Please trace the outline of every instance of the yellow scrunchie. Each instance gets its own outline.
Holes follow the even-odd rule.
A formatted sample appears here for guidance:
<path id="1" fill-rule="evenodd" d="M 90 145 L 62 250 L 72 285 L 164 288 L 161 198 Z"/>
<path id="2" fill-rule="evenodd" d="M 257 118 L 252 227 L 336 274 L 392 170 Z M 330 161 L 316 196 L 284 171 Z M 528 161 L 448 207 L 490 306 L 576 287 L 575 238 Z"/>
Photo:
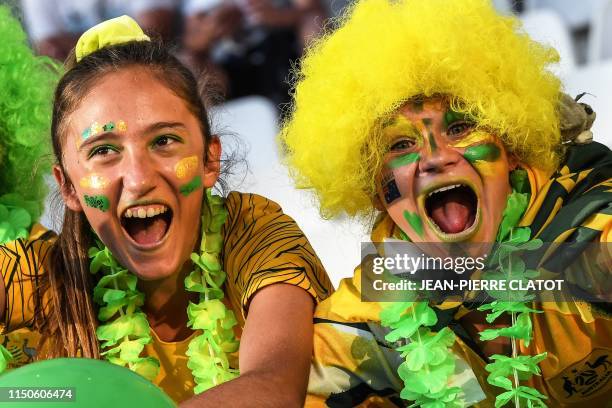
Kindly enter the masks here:
<path id="1" fill-rule="evenodd" d="M 100 49 L 110 45 L 115 45 L 133 41 L 150 41 L 150 39 L 143 31 L 136 21 L 127 15 L 123 15 L 103 22 L 91 28 L 81 35 L 75 48 L 76 61 L 78 62 L 86 56 Z"/>

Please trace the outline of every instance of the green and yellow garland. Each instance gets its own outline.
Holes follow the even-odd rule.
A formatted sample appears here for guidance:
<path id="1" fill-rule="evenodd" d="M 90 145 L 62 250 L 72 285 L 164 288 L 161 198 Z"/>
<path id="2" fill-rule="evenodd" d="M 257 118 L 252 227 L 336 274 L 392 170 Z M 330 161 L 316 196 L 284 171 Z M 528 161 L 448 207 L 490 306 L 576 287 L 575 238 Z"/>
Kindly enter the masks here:
<path id="1" fill-rule="evenodd" d="M 237 351 L 239 344 L 232 329 L 237 323 L 235 316 L 223 303 L 224 294 L 222 287 L 226 278 L 219 255 L 223 244 L 221 229 L 228 214 L 221 197 L 212 195 L 210 188 L 206 193 L 206 200 L 203 206 L 200 253 L 191 253 L 194 269 L 185 280 L 185 290 L 199 293 L 199 303 L 190 303 L 187 310 L 189 327 L 195 330 L 203 330 L 201 334 L 191 340 L 188 347 L 188 366 L 191 370 L 197 385 L 193 392 L 200 393 L 214 386 L 235 378 L 238 374 L 238 370 L 230 368 L 227 354 Z M 103 324 L 98 327 L 96 334 L 103 350 L 102 355 L 112 363 L 127 367 L 152 381 L 158 375 L 159 363 L 155 358 L 140 356 L 146 344 L 151 342 L 150 328 L 146 316 L 140 308 L 144 303 L 144 295 L 137 290 L 137 278 L 118 263 L 109 250 L 99 241 L 89 251 L 91 273 L 103 275 L 94 289 L 94 302 L 100 306 L 98 318 Z"/>

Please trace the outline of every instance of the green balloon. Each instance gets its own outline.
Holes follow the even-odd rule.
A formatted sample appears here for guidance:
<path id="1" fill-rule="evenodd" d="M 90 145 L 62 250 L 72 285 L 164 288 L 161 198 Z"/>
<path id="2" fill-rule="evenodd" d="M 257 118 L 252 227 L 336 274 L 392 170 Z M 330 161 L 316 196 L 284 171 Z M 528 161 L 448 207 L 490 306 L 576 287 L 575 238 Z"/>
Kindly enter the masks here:
<path id="1" fill-rule="evenodd" d="M 126 407 L 171 408 L 177 405 L 159 388 L 144 378 L 128 369 L 105 361 L 81 358 L 60 358 L 33 363 L 6 372 L 0 376 L 0 406 L 20 408 L 32 406 L 39 408 L 117 408 Z M 65 399 L 61 402 L 53 401 L 62 391 L 71 389 L 72 400 L 66 399 L 68 392 L 63 393 Z M 35 397 L 35 400 L 27 400 L 26 397 Z M 54 389 L 58 389 L 59 393 L 54 393 Z M 41 390 L 36 394 L 36 389 Z"/>

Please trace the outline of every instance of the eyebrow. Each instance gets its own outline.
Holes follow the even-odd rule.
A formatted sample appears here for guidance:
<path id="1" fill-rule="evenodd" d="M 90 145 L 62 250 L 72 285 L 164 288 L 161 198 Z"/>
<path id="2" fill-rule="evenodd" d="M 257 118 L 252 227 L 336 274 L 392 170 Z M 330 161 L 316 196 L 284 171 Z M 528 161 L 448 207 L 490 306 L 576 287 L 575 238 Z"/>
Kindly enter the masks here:
<path id="1" fill-rule="evenodd" d="M 162 129 L 181 129 L 186 130 L 186 126 L 180 122 L 157 122 L 152 124 L 145 128 L 144 132 L 145 134 L 152 133 L 158 131 Z M 120 137 L 113 131 L 106 131 L 98 134 L 92 137 L 85 139 L 79 146 L 78 152 L 80 152 L 89 146 L 106 137 L 112 138 L 114 139 Z"/>
<path id="2" fill-rule="evenodd" d="M 416 126 L 407 119 L 403 117 L 396 117 L 391 121 L 387 121 L 389 122 L 382 125 L 386 125 L 382 130 L 384 135 L 389 132 L 398 131 L 398 130 L 406 132 L 406 136 L 418 137 L 422 136 L 417 126 Z"/>
<path id="3" fill-rule="evenodd" d="M 108 131 L 106 132 L 102 132 L 94 136 L 90 137 L 86 139 L 81 143 L 80 142 L 78 149 L 78 153 L 86 149 L 89 145 L 93 144 L 101 139 L 108 138 L 110 138 L 115 139 L 119 137 L 112 131 Z"/>
<path id="4" fill-rule="evenodd" d="M 144 133 L 150 133 L 163 129 L 172 128 L 177 129 L 181 129 L 186 130 L 186 126 L 181 122 L 157 122 L 150 125 L 146 128 L 145 127 Z"/>

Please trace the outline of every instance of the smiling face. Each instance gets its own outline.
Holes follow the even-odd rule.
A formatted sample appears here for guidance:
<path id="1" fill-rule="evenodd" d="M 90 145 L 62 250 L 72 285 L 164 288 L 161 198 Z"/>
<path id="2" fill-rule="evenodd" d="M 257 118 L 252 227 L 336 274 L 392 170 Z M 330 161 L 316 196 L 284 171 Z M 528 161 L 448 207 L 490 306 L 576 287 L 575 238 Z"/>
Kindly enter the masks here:
<path id="1" fill-rule="evenodd" d="M 209 165 L 205 165 L 205 144 L 199 120 L 191 112 L 185 102 L 143 67 L 131 67 L 103 75 L 68 117 L 62 150 L 65 175 L 57 166 L 55 172 L 67 206 L 74 211 L 83 211 L 94 231 L 124 266 L 141 278 L 147 280 L 165 278 L 177 272 L 188 259 L 200 235 L 200 214 L 204 188 L 213 186 L 218 176 L 219 142 L 215 137 L 209 144 Z"/>
<path id="2" fill-rule="evenodd" d="M 377 179 L 378 195 L 386 210 L 395 222 L 412 242 L 494 242 L 508 195 L 510 194 L 509 173 L 514 166 L 498 138 L 491 134 L 475 129 L 474 124 L 461 114 L 453 111 L 444 97 L 409 102 L 399 109 L 383 129 L 385 140 L 390 147 L 385 155 L 383 169 Z"/>

